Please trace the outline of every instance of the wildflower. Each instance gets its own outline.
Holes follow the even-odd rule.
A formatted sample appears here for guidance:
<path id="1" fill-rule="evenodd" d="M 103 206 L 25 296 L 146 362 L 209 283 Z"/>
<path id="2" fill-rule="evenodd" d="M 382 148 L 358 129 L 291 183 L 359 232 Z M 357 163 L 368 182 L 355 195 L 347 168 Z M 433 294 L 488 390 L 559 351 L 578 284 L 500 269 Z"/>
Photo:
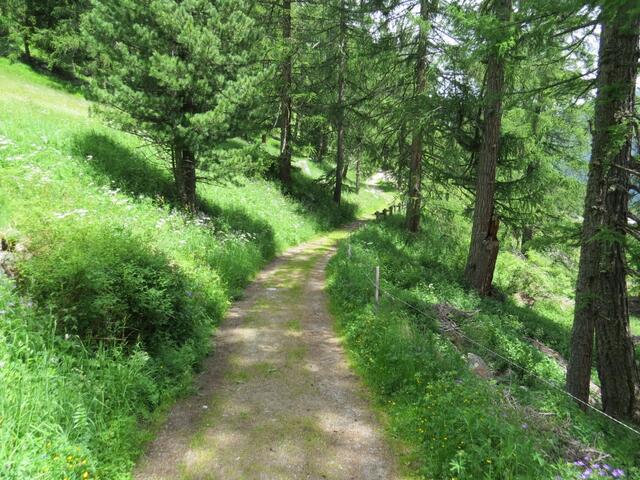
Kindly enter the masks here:
<path id="1" fill-rule="evenodd" d="M 585 466 L 585 464 L 583 460 L 578 460 L 574 462 L 574 465 L 580 467 Z"/>
<path id="2" fill-rule="evenodd" d="M 89 477 L 89 472 L 87 471 L 85 471 L 82 476 L 83 479 L 88 479 Z"/>
<path id="3" fill-rule="evenodd" d="M 590 468 L 588 468 L 584 470 L 580 477 L 582 479 L 586 479 L 590 478 L 593 472 L 594 471 Z"/>
<path id="4" fill-rule="evenodd" d="M 624 476 L 624 471 L 616 468 L 612 472 L 612 476 L 615 478 L 619 478 Z"/>

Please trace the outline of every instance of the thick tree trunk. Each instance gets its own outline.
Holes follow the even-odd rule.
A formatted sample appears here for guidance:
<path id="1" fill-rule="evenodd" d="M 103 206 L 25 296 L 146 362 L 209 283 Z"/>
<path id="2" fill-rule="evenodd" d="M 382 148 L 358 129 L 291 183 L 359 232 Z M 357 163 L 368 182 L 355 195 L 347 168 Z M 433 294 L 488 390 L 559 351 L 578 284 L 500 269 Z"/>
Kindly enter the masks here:
<path id="1" fill-rule="evenodd" d="M 195 212 L 196 208 L 196 161 L 193 152 L 187 147 L 182 146 L 174 149 L 174 179 L 180 200 L 185 207 L 190 211 Z"/>
<path id="2" fill-rule="evenodd" d="M 482 295 L 489 295 L 491 291 L 492 281 L 499 248 L 497 236 L 499 221 L 495 212 L 496 170 L 500 147 L 501 118 L 502 114 L 502 99 L 504 88 L 504 60 L 499 54 L 498 45 L 494 45 L 488 59 L 486 77 L 487 81 L 483 112 L 482 143 L 478 158 L 475 202 L 470 247 L 464 274 L 466 282 Z M 511 0 L 494 0 L 494 12 L 497 18 L 504 22 L 509 20 L 511 12 Z"/>
<path id="3" fill-rule="evenodd" d="M 289 50 L 287 52 L 286 57 L 281 66 L 281 78 L 282 82 L 280 95 L 281 113 L 279 172 L 280 180 L 286 188 L 291 188 L 291 159 L 292 155 L 291 138 L 292 140 L 291 128 L 292 102 L 290 93 L 292 80 L 292 58 Z M 291 0 L 282 0 L 282 34 L 286 49 L 290 50 L 291 30 Z"/>
<path id="4" fill-rule="evenodd" d="M 345 107 L 344 103 L 345 85 L 346 53 L 346 14 L 345 9 L 346 7 L 345 0 L 341 0 L 340 5 L 340 35 L 339 48 L 338 81 L 336 126 L 337 134 L 337 145 L 335 179 L 335 184 L 333 200 L 336 204 L 340 204 L 342 191 L 342 174 L 344 166 L 345 130 Z"/>
<path id="5" fill-rule="evenodd" d="M 596 102 L 592 151 L 585 203 L 582 238 L 570 359 L 567 374 L 567 391 L 584 402 L 588 402 L 594 332 L 596 341 L 597 369 L 601 383 L 602 403 L 605 412 L 617 418 L 628 419 L 634 416 L 638 393 L 638 375 L 629 328 L 624 242 L 627 219 L 629 178 L 628 169 L 631 151 L 631 133 L 628 121 L 634 107 L 637 69 L 640 14 L 635 7 L 636 1 L 627 1 L 610 11 L 605 3 L 602 13 L 603 21 L 599 52 L 598 91 Z"/>
<path id="6" fill-rule="evenodd" d="M 414 233 L 419 231 L 421 212 L 422 159 L 422 130 L 419 126 L 413 129 L 410 151 L 409 171 L 408 195 L 405 221 L 407 230 Z M 428 5 L 428 0 L 421 0 L 420 5 L 420 15 L 424 23 L 420 24 L 419 33 L 416 64 L 415 95 L 420 96 L 424 91 L 426 87 L 427 51 L 427 33 L 425 29 L 425 23 L 429 20 L 430 12 Z"/>

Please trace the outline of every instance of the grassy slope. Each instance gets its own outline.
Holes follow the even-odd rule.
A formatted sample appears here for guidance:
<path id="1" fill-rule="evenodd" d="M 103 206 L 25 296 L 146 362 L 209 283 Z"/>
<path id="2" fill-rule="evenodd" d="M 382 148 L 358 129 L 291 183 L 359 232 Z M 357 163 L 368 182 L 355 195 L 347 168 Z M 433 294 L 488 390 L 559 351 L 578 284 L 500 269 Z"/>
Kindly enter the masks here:
<path id="1" fill-rule="evenodd" d="M 528 261 L 503 243 L 494 282 L 507 295 L 505 301 L 484 300 L 467 291 L 460 282 L 470 229 L 468 220 L 458 213 L 463 211 L 463 204 L 454 198 L 450 201 L 432 201 L 426 210 L 431 213 L 418 237 L 410 237 L 403 232 L 401 219 L 395 218 L 383 224 L 371 224 L 351 237 L 353 257 L 348 259 L 344 244 L 330 264 L 330 289 L 333 308 L 356 366 L 376 393 L 383 409 L 389 414 L 391 433 L 409 445 L 408 464 L 426 478 L 476 479 L 481 478 L 576 478 L 584 472 L 566 462 L 582 452 L 568 443 L 571 438 L 613 455 L 607 463 L 626 468 L 628 479 L 640 474 L 636 437 L 596 415 L 584 415 L 561 393 L 539 382 L 529 372 L 562 386 L 564 375 L 556 363 L 533 348 L 527 338 L 537 338 L 567 356 L 572 313 L 571 295 L 574 282 L 575 259 L 561 257 L 560 252 L 530 252 Z M 462 311 L 477 312 L 468 317 L 451 314 L 466 335 L 526 369 L 521 372 L 478 346 L 466 345 L 464 349 L 481 355 L 500 375 L 498 382 L 487 382 L 469 374 L 459 352 L 439 332 L 436 311 L 444 303 Z M 370 277 L 375 265 L 380 265 L 383 287 L 418 310 L 384 297 L 377 313 L 373 307 Z M 535 300 L 533 306 L 525 306 L 520 300 L 527 297 Z"/>
<path id="2" fill-rule="evenodd" d="M 336 224 L 384 204 L 388 199 L 372 191 L 348 196 L 339 212 L 328 203 L 328 196 L 301 174 L 296 175 L 298 190 L 306 194 L 284 197 L 276 186 L 264 180 L 239 178 L 231 184 L 203 186 L 198 190 L 205 215 L 189 219 L 171 204 L 171 182 L 167 170 L 134 138 L 105 127 L 88 115 L 89 104 L 61 83 L 0 58 L 0 235 L 29 253 L 18 253 L 18 285 L 0 274 L 0 478 L 125 479 L 150 432 L 139 428 L 140 421 L 150 420 L 157 409 L 185 391 L 195 365 L 208 349 L 208 335 L 230 302 L 269 258 L 286 248 L 333 228 Z M 123 345 L 117 334 L 145 327 L 147 321 L 159 328 L 144 343 Z M 77 334 L 81 325 L 94 333 L 107 324 L 99 349 Z"/>

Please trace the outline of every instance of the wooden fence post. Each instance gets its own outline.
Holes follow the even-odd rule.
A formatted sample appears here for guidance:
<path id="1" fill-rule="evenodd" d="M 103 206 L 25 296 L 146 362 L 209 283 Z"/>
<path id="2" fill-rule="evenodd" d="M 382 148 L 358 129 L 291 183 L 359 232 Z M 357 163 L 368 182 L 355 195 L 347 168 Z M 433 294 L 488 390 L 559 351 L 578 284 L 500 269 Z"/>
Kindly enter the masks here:
<path id="1" fill-rule="evenodd" d="M 376 265 L 375 272 L 375 299 L 376 307 L 379 303 L 380 291 L 380 267 Z"/>

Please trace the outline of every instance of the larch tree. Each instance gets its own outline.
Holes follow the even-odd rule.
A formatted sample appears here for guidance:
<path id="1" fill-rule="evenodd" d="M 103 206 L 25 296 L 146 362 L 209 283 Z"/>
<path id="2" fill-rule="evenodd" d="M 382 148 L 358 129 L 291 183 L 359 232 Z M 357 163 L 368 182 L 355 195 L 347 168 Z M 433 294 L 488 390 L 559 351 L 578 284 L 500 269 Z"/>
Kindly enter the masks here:
<path id="1" fill-rule="evenodd" d="M 464 275 L 466 282 L 482 295 L 488 295 L 491 290 L 493 276 L 499 248 L 497 234 L 499 223 L 495 208 L 496 171 L 500 150 L 501 122 L 502 118 L 502 98 L 504 94 L 505 68 L 505 39 L 502 34 L 491 40 L 486 69 L 486 86 L 483 109 L 481 143 L 476 170 L 475 200 L 471 240 Z M 512 7 L 511 0 L 493 0 L 493 13 L 496 19 L 496 32 L 509 32 L 506 24 L 510 19 Z"/>
<path id="2" fill-rule="evenodd" d="M 284 50 L 284 57 L 280 66 L 281 81 L 280 96 L 280 137 L 279 160 L 279 173 L 280 179 L 285 188 L 291 188 L 292 176 L 291 171 L 292 149 L 292 128 L 291 124 L 292 116 L 292 95 L 291 97 L 293 61 L 292 56 L 292 27 L 291 0 L 282 0 L 281 10 L 282 38 Z"/>
<path id="3" fill-rule="evenodd" d="M 629 178 L 631 163 L 631 141 L 634 112 L 636 81 L 639 52 L 640 9 L 634 0 L 606 1 L 601 4 L 601 31 L 591 158 L 584 209 L 580 258 L 576 294 L 576 302 L 566 386 L 568 392 L 583 402 L 588 402 L 593 352 L 594 334 L 596 347 L 596 365 L 601 384 L 603 411 L 615 417 L 629 420 L 634 414 L 638 399 L 638 373 L 630 336 L 625 257 L 625 233 L 628 227 Z"/>
<path id="4" fill-rule="evenodd" d="M 336 204 L 340 204 L 342 195 L 343 175 L 345 160 L 345 118 L 346 102 L 345 97 L 347 58 L 347 4 L 346 0 L 340 0 L 339 7 L 339 16 L 338 39 L 337 45 L 338 51 L 337 74 L 337 94 L 335 120 L 336 136 L 336 158 L 335 181 L 333 196 L 333 200 Z"/>
<path id="5" fill-rule="evenodd" d="M 409 179 L 406 215 L 406 226 L 409 231 L 414 233 L 419 230 L 421 214 L 422 161 L 423 132 L 419 121 L 414 123 L 412 133 L 409 157 Z M 426 75 L 428 66 L 427 59 L 427 52 L 429 21 L 436 7 L 431 0 L 420 0 L 420 19 L 418 29 L 414 94 L 413 101 L 420 100 L 426 91 Z"/>
<path id="6" fill-rule="evenodd" d="M 234 117 L 249 104 L 258 77 L 269 73 L 257 73 L 253 49 L 253 21 L 246 13 L 244 2 L 236 0 L 212 2 L 205 0 L 168 0 L 160 2 L 140 2 L 136 0 L 96 1 L 84 25 L 87 41 L 91 43 L 93 57 L 91 91 L 104 106 L 102 113 L 122 128 L 142 137 L 165 152 L 170 160 L 179 200 L 190 210 L 196 210 L 196 191 L 198 160 L 217 143 L 232 136 Z"/>

